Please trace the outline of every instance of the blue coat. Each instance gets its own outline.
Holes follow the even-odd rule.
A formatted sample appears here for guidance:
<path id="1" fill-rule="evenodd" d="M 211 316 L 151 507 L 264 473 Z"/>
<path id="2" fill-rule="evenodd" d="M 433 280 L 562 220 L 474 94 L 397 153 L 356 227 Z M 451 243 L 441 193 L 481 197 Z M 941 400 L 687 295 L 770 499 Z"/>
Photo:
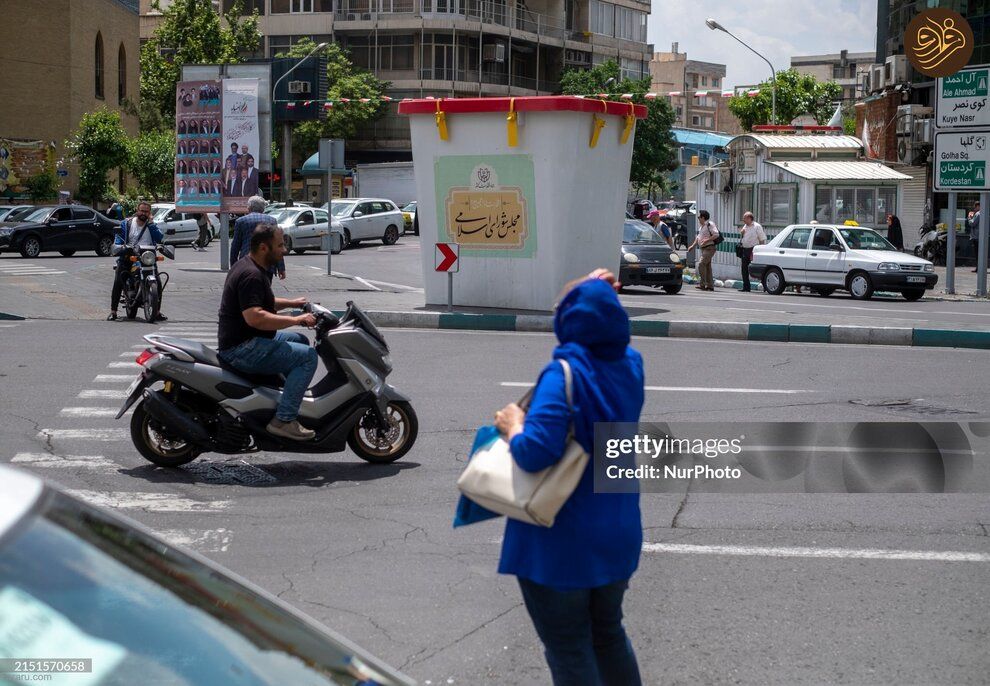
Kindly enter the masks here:
<path id="1" fill-rule="evenodd" d="M 115 230 L 114 246 L 123 246 L 127 245 L 127 241 L 128 223 L 131 219 L 127 219 L 120 222 Z M 155 245 L 161 244 L 164 238 L 162 233 L 155 223 L 149 222 L 146 227 L 152 240 Z M 122 266 L 125 262 L 125 255 L 118 256 L 118 264 Z"/>
<path id="2" fill-rule="evenodd" d="M 629 578 L 637 568 L 642 544 L 642 530 L 638 494 L 596 494 L 593 490 L 593 464 L 591 460 L 576 490 L 558 514 L 553 527 L 547 528 L 507 519 L 499 571 L 559 589 L 593 588 Z M 629 319 L 609 284 L 595 279 L 578 285 L 560 302 L 555 317 L 554 328 L 561 345 L 554 350 L 554 359 L 566 358 L 572 366 L 575 439 L 592 455 L 595 422 L 638 422 L 644 401 L 644 373 L 641 355 L 630 346 Z M 521 468 L 535 473 L 557 462 L 563 455 L 571 416 L 567 409 L 563 370 L 556 360 L 545 367 L 536 386 L 522 432 L 511 441 L 511 454 Z"/>

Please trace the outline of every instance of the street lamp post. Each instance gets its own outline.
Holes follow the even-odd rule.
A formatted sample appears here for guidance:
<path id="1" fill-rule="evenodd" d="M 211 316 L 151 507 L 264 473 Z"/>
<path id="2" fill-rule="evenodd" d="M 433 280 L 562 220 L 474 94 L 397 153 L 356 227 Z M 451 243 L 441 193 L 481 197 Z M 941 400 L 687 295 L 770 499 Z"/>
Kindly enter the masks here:
<path id="1" fill-rule="evenodd" d="M 771 123 L 776 125 L 776 72 L 771 62 L 764 56 L 756 51 L 712 18 L 706 19 L 706 24 L 712 31 L 721 31 L 727 34 L 766 62 L 771 69 L 772 79 L 772 108 Z"/>
<path id="2" fill-rule="evenodd" d="M 292 123 L 288 121 L 283 121 L 282 169 L 282 200 L 291 207 L 291 158 L 292 154 L 291 137 Z M 318 45 L 275 81 L 271 88 L 273 106 L 274 104 L 277 85 L 311 57 L 329 46 L 329 42 L 323 42 Z"/>

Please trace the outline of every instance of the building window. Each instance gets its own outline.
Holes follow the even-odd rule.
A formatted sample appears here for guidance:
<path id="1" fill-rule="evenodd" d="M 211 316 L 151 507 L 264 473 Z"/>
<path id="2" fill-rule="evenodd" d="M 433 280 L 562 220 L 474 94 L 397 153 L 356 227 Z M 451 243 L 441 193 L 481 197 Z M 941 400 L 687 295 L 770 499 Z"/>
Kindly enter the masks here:
<path id="1" fill-rule="evenodd" d="M 785 226 L 793 222 L 795 214 L 795 188 L 788 186 L 784 187 L 776 186 L 765 186 L 760 189 L 760 217 L 761 223 L 776 226 Z"/>
<path id="2" fill-rule="evenodd" d="M 847 221 L 852 220 L 863 226 L 882 227 L 886 225 L 886 214 L 896 214 L 896 187 L 889 186 L 885 187 L 816 187 L 815 200 L 815 219 L 822 223 L 842 224 Z"/>
<path id="3" fill-rule="evenodd" d="M 259 15 L 265 15 L 265 0 L 241 0 L 242 4 L 241 16 L 247 16 L 253 14 L 256 10 Z M 238 0 L 223 0 L 222 6 L 224 14 L 229 13 Z M 165 3 L 163 1 L 161 4 L 164 10 Z M 274 5 L 278 0 L 273 0 Z"/>
<path id="4" fill-rule="evenodd" d="M 701 118 L 697 115 L 692 115 L 691 122 L 692 122 L 692 126 L 700 126 Z"/>
<path id="5" fill-rule="evenodd" d="M 377 70 L 390 71 L 401 71 L 414 69 L 414 40 L 412 34 L 400 35 L 390 35 L 386 34 L 378 36 L 378 57 L 377 64 L 372 66 Z"/>
<path id="6" fill-rule="evenodd" d="M 886 222 L 886 215 L 891 214 L 896 215 L 896 197 L 897 191 L 896 187 L 880 187 L 878 190 L 877 207 L 877 224 L 883 226 Z"/>
<path id="7" fill-rule="evenodd" d="M 720 85 L 720 78 L 716 77 L 712 77 L 711 83 L 712 87 L 718 88 Z"/>
<path id="8" fill-rule="evenodd" d="M 332 0 L 271 0 L 271 14 L 278 14 L 301 13 L 313 13 L 315 12 L 324 13 L 333 11 Z M 258 0 L 262 5 L 264 0 Z M 259 13 L 263 14 L 263 10 Z"/>
<path id="9" fill-rule="evenodd" d="M 102 37 L 99 32 L 96 37 L 95 48 L 95 96 L 100 99 L 104 99 L 104 50 Z"/>
<path id="10" fill-rule="evenodd" d="M 301 35 L 295 36 L 277 35 L 269 36 L 268 41 L 268 53 L 270 58 L 274 58 L 280 53 L 286 53 L 297 43 L 304 39 L 308 39 L 317 44 L 330 41 L 330 35 L 322 34 L 324 35 Z"/>
<path id="11" fill-rule="evenodd" d="M 119 48 L 118 55 L 118 104 L 122 105 L 126 97 L 127 93 L 126 55 L 125 47 L 121 44 Z"/>

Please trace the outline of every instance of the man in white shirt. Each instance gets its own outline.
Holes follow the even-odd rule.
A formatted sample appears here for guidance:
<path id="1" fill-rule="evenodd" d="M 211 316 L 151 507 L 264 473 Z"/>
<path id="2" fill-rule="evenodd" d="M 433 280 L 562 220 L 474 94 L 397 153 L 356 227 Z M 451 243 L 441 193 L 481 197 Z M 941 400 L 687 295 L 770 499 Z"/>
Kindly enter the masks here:
<path id="1" fill-rule="evenodd" d="M 751 291 L 750 283 L 749 268 L 753 255 L 753 248 L 757 245 L 764 245 L 767 241 L 767 237 L 762 226 L 756 222 L 753 213 L 748 211 L 743 216 L 743 226 L 741 230 L 741 237 L 740 246 L 742 250 L 740 255 L 743 286 L 742 291 L 747 292 Z"/>

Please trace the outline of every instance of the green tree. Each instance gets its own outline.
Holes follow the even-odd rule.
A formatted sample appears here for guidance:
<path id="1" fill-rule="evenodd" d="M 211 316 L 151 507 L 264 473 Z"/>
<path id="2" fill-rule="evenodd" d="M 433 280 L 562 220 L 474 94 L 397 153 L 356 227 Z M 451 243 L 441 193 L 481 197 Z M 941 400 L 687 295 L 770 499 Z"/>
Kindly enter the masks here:
<path id="1" fill-rule="evenodd" d="M 126 167 L 128 160 L 128 137 L 122 126 L 120 113 L 103 108 L 84 114 L 76 131 L 70 139 L 66 141 L 66 146 L 72 157 L 79 165 L 79 192 L 81 197 L 91 200 L 94 205 L 100 201 L 113 197 L 113 190 L 107 176 L 112 169 Z"/>
<path id="2" fill-rule="evenodd" d="M 342 139 L 353 138 L 359 129 L 386 114 L 388 105 L 380 100 L 391 83 L 380 80 L 371 72 L 354 66 L 347 53 L 337 43 L 332 43 L 323 52 L 327 64 L 328 100 L 337 100 L 341 98 L 350 99 L 349 103 L 335 103 L 322 119 L 300 122 L 293 128 L 293 150 L 304 159 L 316 152 L 320 138 L 335 138 Z M 307 38 L 296 43 L 287 51 L 279 53 L 277 57 L 303 58 L 316 48 L 316 43 Z M 366 104 L 358 101 L 363 98 L 371 99 Z"/>
<path id="3" fill-rule="evenodd" d="M 675 122 L 675 114 L 669 103 L 662 99 L 649 100 L 644 97 L 650 87 L 650 79 L 635 80 L 622 77 L 619 65 L 611 60 L 587 70 L 566 70 L 561 77 L 561 86 L 563 94 L 578 95 L 592 95 L 600 93 L 628 93 L 633 95 L 632 101 L 647 106 L 647 117 L 637 121 L 630 176 L 630 181 L 638 188 L 647 188 L 651 186 L 666 186 L 665 174 L 676 169 L 679 163 L 676 145 L 671 133 L 671 128 Z"/>
<path id="4" fill-rule="evenodd" d="M 152 6 L 162 12 L 163 18 L 151 39 L 142 46 L 140 54 L 141 79 L 140 84 L 141 105 L 137 110 L 142 116 L 142 126 L 169 128 L 174 122 L 176 99 L 176 86 L 181 77 L 181 66 L 192 64 L 228 64 L 241 62 L 240 54 L 254 52 L 260 44 L 262 36 L 258 28 L 257 11 L 248 16 L 242 16 L 243 0 L 237 0 L 225 15 L 221 16 L 214 8 L 214 0 L 174 0 L 163 11 L 156 0 Z"/>
<path id="5" fill-rule="evenodd" d="M 128 143 L 128 171 L 138 182 L 140 192 L 145 195 L 150 195 L 155 199 L 172 198 L 175 160 L 175 134 L 170 130 L 159 130 L 157 131 L 146 131 L 136 138 L 130 139 Z"/>
<path id="6" fill-rule="evenodd" d="M 820 125 L 826 124 L 834 113 L 836 101 L 841 98 L 841 87 L 833 82 L 820 82 L 812 75 L 803 75 L 792 69 L 776 73 L 776 124 L 787 125 L 794 119 L 805 114 L 813 116 Z M 728 104 L 730 110 L 739 120 L 744 130 L 751 131 L 753 126 L 770 124 L 772 116 L 773 88 L 772 79 L 759 84 L 759 94 L 754 97 L 743 95 L 732 97 Z"/>
<path id="7" fill-rule="evenodd" d="M 59 178 L 53 169 L 46 167 L 44 170 L 27 178 L 24 183 L 28 191 L 29 196 L 32 202 L 39 203 L 55 199 L 58 193 L 60 186 Z"/>

